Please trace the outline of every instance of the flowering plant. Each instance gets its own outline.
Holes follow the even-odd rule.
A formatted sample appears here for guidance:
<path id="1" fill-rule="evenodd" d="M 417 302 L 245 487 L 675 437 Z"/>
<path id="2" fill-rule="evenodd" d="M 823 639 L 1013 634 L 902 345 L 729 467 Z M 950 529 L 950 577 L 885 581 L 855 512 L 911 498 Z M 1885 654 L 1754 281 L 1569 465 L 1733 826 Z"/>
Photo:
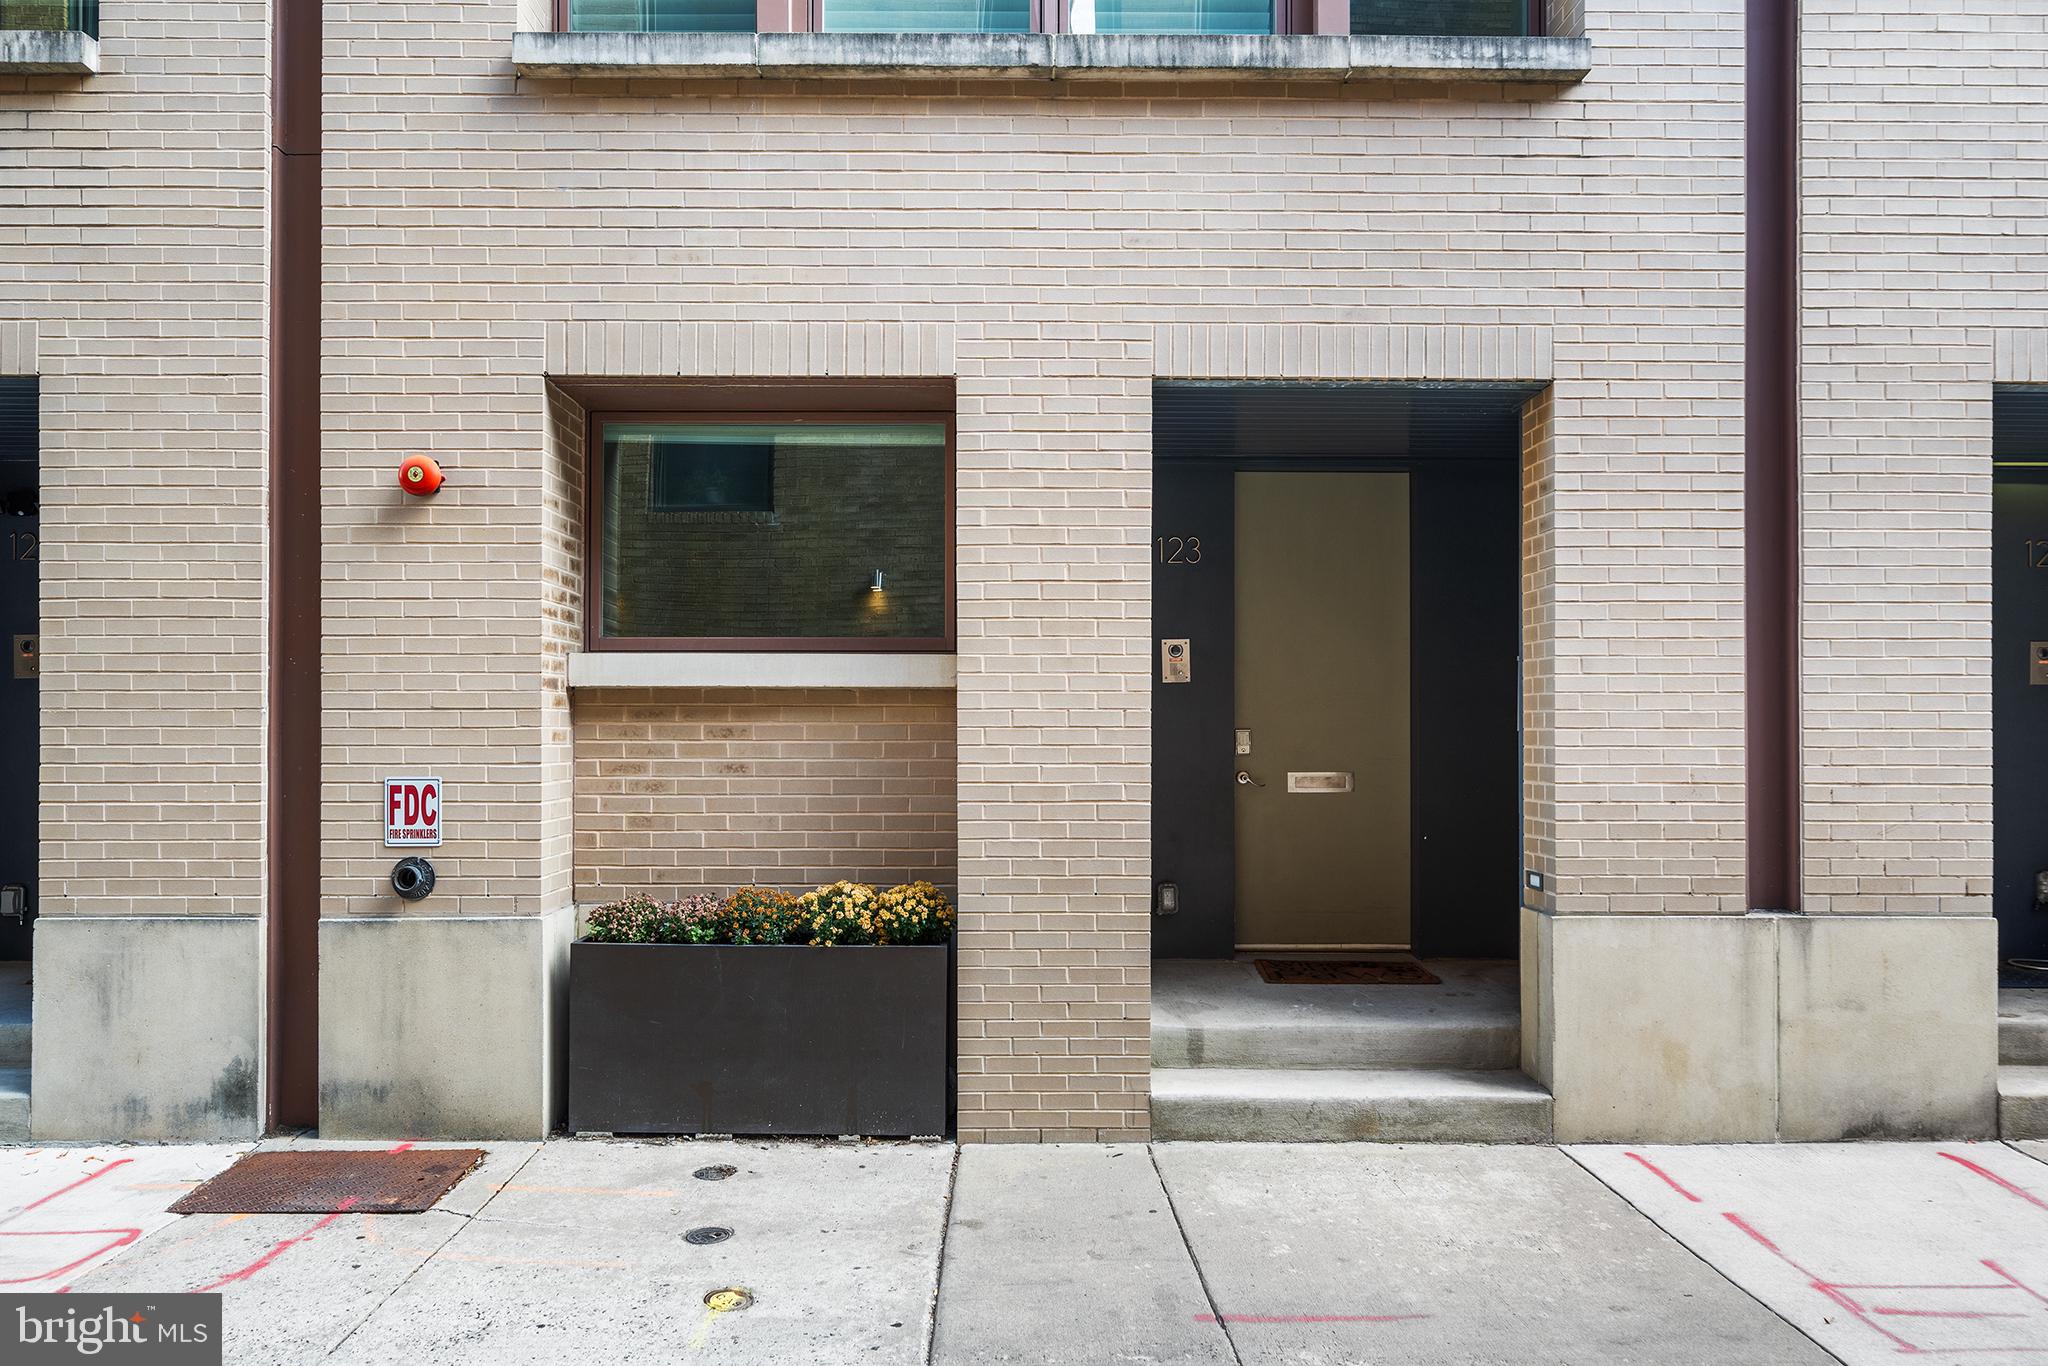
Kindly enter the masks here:
<path id="1" fill-rule="evenodd" d="M 926 880 L 919 881 L 890 888 L 879 894 L 880 909 L 877 913 L 878 942 L 893 944 L 942 944 L 950 937 L 955 918 L 954 909 L 936 886 Z"/>
<path id="2" fill-rule="evenodd" d="M 719 942 L 735 944 L 777 944 L 806 941 L 809 936 L 809 925 L 800 912 L 796 897 L 778 890 L 750 886 L 739 889 L 724 901 L 718 912 Z"/>
<path id="3" fill-rule="evenodd" d="M 811 927 L 810 943 L 817 946 L 873 944 L 879 942 L 876 916 L 879 909 L 879 895 L 872 886 L 842 880 L 805 893 L 796 900 L 800 911 Z"/>
<path id="4" fill-rule="evenodd" d="M 688 897 L 672 902 L 662 902 L 637 894 L 596 908 L 591 912 L 585 938 L 594 942 L 629 943 L 677 943 L 700 944 L 719 942 L 717 916 L 720 904 L 714 897 L 702 895 Z"/>
<path id="5" fill-rule="evenodd" d="M 842 880 L 796 896 L 775 889 L 747 886 L 722 899 L 699 894 L 666 903 L 638 893 L 591 910 L 584 937 L 589 942 L 763 945 L 916 945 L 945 943 L 952 932 L 956 913 L 941 891 L 926 880 L 878 890 L 871 885 Z"/>

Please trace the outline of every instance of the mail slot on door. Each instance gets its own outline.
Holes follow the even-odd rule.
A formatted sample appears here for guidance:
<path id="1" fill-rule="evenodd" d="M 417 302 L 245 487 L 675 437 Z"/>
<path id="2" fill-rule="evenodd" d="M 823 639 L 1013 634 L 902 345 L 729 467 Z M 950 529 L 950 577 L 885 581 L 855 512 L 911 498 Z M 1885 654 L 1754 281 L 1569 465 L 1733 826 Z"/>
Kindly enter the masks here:
<path id="1" fill-rule="evenodd" d="M 1289 772 L 1287 776 L 1287 791 L 1291 793 L 1322 794 L 1350 793 L 1354 786 L 1352 772 Z"/>

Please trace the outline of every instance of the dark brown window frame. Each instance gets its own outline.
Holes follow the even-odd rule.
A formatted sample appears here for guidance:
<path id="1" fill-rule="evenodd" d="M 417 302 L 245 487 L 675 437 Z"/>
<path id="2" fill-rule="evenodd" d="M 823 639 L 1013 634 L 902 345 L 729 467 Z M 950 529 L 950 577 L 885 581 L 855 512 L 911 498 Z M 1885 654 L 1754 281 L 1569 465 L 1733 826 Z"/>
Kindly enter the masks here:
<path id="1" fill-rule="evenodd" d="M 937 410 L 807 410 L 741 409 L 710 411 L 641 410 L 591 411 L 586 416 L 586 450 L 584 490 L 584 647 L 591 652 L 655 652 L 954 653 L 957 648 L 957 451 L 955 414 Z M 733 637 L 607 636 L 601 631 L 603 584 L 599 550 L 602 544 L 604 433 L 610 423 L 629 423 L 883 426 L 913 423 L 944 427 L 944 634 L 934 637 L 739 636 Z"/>

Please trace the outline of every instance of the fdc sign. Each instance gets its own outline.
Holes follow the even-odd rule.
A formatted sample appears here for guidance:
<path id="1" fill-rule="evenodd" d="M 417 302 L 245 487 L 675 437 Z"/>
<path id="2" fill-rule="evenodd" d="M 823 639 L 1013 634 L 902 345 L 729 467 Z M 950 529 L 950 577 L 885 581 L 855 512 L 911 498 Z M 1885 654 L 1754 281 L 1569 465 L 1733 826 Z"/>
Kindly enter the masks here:
<path id="1" fill-rule="evenodd" d="M 439 846 L 442 834 L 442 785 L 437 777 L 403 777 L 385 779 L 383 800 L 385 831 L 383 844 L 388 847 Z"/>

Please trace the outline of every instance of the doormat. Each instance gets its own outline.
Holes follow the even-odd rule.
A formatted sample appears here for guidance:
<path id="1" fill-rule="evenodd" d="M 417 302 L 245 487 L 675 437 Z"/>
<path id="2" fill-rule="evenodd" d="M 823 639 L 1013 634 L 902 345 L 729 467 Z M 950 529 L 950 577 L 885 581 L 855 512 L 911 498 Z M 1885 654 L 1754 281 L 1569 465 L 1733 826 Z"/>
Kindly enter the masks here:
<path id="1" fill-rule="evenodd" d="M 169 1211 L 177 1214 L 390 1213 L 419 1213 L 428 1210 L 483 1159 L 481 1148 L 387 1151 L 314 1150 L 253 1152 L 174 1203 Z"/>
<path id="2" fill-rule="evenodd" d="M 1263 980 L 1270 984 L 1336 984 L 1437 985 L 1441 979 L 1418 963 L 1411 961 L 1315 960 L 1282 960 L 1259 958 L 1254 962 Z"/>

